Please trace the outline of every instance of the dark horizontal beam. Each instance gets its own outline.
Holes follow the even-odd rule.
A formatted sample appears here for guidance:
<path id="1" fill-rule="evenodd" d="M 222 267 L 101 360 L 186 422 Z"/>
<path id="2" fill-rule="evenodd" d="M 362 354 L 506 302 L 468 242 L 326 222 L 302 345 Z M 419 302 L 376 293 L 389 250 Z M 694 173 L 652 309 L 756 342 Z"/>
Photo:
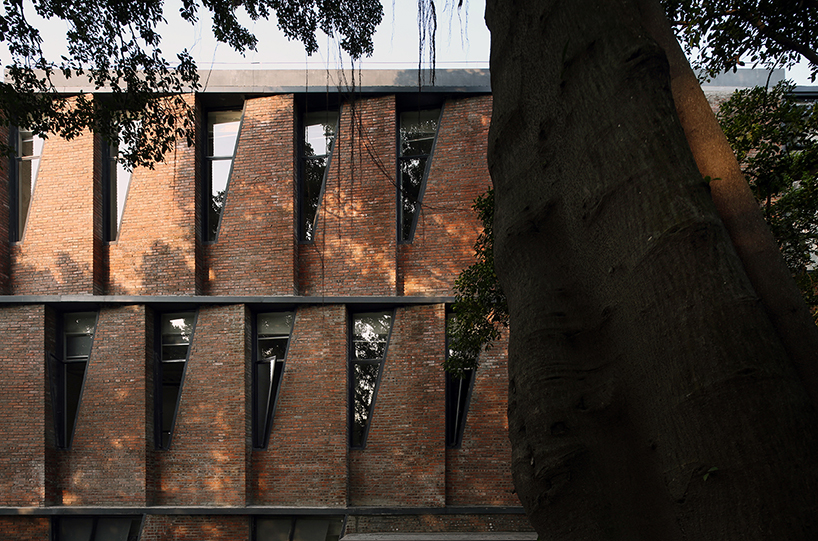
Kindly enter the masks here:
<path id="1" fill-rule="evenodd" d="M 48 507 L 0 507 L 0 516 L 59 516 L 82 515 L 254 515 L 295 515 L 304 516 L 349 515 L 353 516 L 398 515 L 525 515 L 522 506 L 456 506 L 434 507 L 293 507 L 271 506 L 232 506 L 226 507 L 188 506 L 113 507 L 109 506 L 50 506 Z"/>
<path id="2" fill-rule="evenodd" d="M 366 305 L 423 305 L 452 303 L 455 299 L 451 296 L 424 297 L 416 296 L 185 296 L 163 295 L 150 296 L 134 295 L 0 295 L 0 305 L 21 304 L 86 304 L 97 305 L 110 304 L 119 305 L 132 304 L 159 305 L 205 305 L 222 304 L 279 305 L 316 305 L 329 304 Z"/>

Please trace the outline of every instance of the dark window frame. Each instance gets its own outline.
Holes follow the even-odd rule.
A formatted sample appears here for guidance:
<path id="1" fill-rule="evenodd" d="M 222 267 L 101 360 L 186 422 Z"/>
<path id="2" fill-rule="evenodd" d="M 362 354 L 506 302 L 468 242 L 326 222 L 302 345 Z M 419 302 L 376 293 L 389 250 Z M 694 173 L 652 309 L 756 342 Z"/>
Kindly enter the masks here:
<path id="1" fill-rule="evenodd" d="M 50 537 L 52 541 L 63 541 L 61 538 L 61 524 L 65 521 L 91 520 L 92 522 L 89 541 L 105 541 L 105 538 L 97 539 L 97 533 L 100 520 L 131 520 L 128 536 L 128 541 L 140 541 L 145 521 L 145 515 L 63 515 L 61 516 L 53 516 L 51 520 L 51 533 Z"/>
<path id="2" fill-rule="evenodd" d="M 317 220 L 326 189 L 326 184 L 333 161 L 333 156 L 338 145 L 341 120 L 341 107 L 334 108 L 330 107 L 312 110 L 302 109 L 298 116 L 297 133 L 297 202 L 298 206 L 297 213 L 297 231 L 299 243 L 304 244 L 314 243 L 317 230 Z M 327 117 L 336 114 L 335 131 L 332 139 L 330 151 L 325 154 L 309 156 L 305 155 L 306 141 L 306 116 L 315 113 L 326 113 Z M 312 224 L 311 238 L 307 238 L 308 234 L 306 223 L 306 162 L 315 160 L 326 159 L 325 169 L 317 197 L 316 208 Z"/>
<path id="3" fill-rule="evenodd" d="M 209 109 L 204 112 L 203 117 L 204 130 L 202 130 L 202 150 L 203 170 L 200 200 L 202 207 L 202 241 L 207 244 L 214 243 L 218 240 L 222 218 L 233 174 L 233 170 L 238 147 L 244 122 L 246 103 L 242 103 L 242 107 L 222 107 Z M 238 126 L 232 156 L 211 156 L 209 148 L 210 133 L 209 124 L 209 117 L 212 113 L 239 112 Z M 213 181 L 212 166 L 214 161 L 226 161 L 230 160 L 230 166 L 224 191 L 224 198 L 214 225 L 211 213 Z"/>
<path id="4" fill-rule="evenodd" d="M 154 351 L 154 442 L 156 450 L 169 450 L 171 446 L 183 391 L 192 344 L 195 333 L 198 316 L 198 309 L 183 311 L 169 311 L 156 313 L 154 321 L 155 328 Z M 191 330 L 184 361 L 176 359 L 163 360 L 163 338 L 162 329 L 163 317 L 175 315 L 183 316 L 187 314 L 192 314 Z M 167 444 L 164 439 L 164 413 L 163 390 L 165 369 L 164 364 L 182 363 L 181 371 L 172 419 L 168 428 Z"/>
<path id="5" fill-rule="evenodd" d="M 252 355 L 252 397 L 251 418 L 253 441 L 253 447 L 257 449 L 267 449 L 280 394 L 283 375 L 295 325 L 296 311 L 285 311 L 264 311 L 252 312 L 252 338 L 253 342 Z M 260 358 L 260 351 L 259 342 L 260 338 L 258 320 L 259 316 L 272 313 L 291 314 L 292 317 L 284 355 L 282 359 L 269 360 Z M 258 406 L 259 402 L 259 385 L 258 376 L 260 364 L 273 363 L 273 380 L 270 391 L 271 402 L 263 413 Z"/>
<path id="6" fill-rule="evenodd" d="M 399 109 L 397 113 L 396 128 L 396 219 L 396 231 L 398 244 L 411 244 L 414 240 L 430 169 L 434 156 L 439 134 L 441 120 L 444 113 L 445 101 L 435 105 L 429 104 L 423 107 Z M 402 149 L 402 127 L 401 116 L 407 113 L 431 111 L 438 110 L 433 141 L 428 154 L 420 154 L 404 156 Z M 407 229 L 406 218 L 404 212 L 403 164 L 418 159 L 425 160 L 423 175 L 418 190 L 418 194 L 416 198 L 416 208 L 412 215 L 412 220 Z"/>
<path id="7" fill-rule="evenodd" d="M 446 371 L 445 376 L 445 442 L 447 448 L 461 448 L 471 402 L 476 375 L 476 369 L 467 369 L 463 378 L 458 378 Z M 445 355 L 448 360 L 450 353 L 450 336 L 446 331 Z M 455 315 L 447 310 L 446 326 L 448 332 L 448 321 Z M 451 310 L 451 305 L 447 305 L 447 309 Z M 463 396 L 464 383 L 466 388 Z M 453 395 L 456 388 L 457 396 Z"/>
<path id="8" fill-rule="evenodd" d="M 23 130 L 18 127 L 12 127 L 9 131 L 10 143 L 14 150 L 14 158 L 10 160 L 11 164 L 10 170 L 9 216 L 10 220 L 9 235 L 11 242 L 19 242 L 23 241 L 28 220 L 39 173 L 40 163 L 38 163 L 37 172 L 33 177 L 34 186 L 31 191 L 28 205 L 25 211 L 25 221 L 21 226 L 20 222 L 22 211 L 20 201 L 21 192 L 20 185 L 21 161 L 41 160 L 46 140 L 40 136 L 35 135 L 29 130 Z M 33 153 L 37 143 L 33 143 L 32 154 L 28 156 L 21 156 L 22 149 L 21 132 L 32 133 L 32 139 L 42 139 L 42 147 L 39 154 Z"/>
<path id="9" fill-rule="evenodd" d="M 260 521 L 267 520 L 290 521 L 289 532 L 288 531 L 287 541 L 293 541 L 297 523 L 300 520 L 325 520 L 329 522 L 340 521 L 340 533 L 339 538 L 341 540 L 346 526 L 347 519 L 347 515 L 321 515 L 317 516 L 307 515 L 254 515 L 252 518 L 252 541 L 265 541 L 259 538 L 258 531 L 259 530 L 258 523 Z"/>
<path id="10" fill-rule="evenodd" d="M 57 322 L 58 354 L 49 353 L 49 365 L 53 420 L 54 424 L 56 447 L 63 449 L 70 449 L 77 426 L 78 418 L 88 372 L 88 368 L 99 321 L 99 310 L 90 310 L 86 311 L 75 311 L 59 313 Z M 93 331 L 90 335 L 87 355 L 81 356 L 85 359 L 76 358 L 68 360 L 67 334 L 65 330 L 65 319 L 72 314 L 94 314 L 94 322 Z M 82 374 L 77 395 L 73 418 L 69 419 L 70 413 L 69 401 L 68 378 L 69 366 L 73 369 L 80 367 Z M 78 335 L 86 335 L 90 333 L 71 333 Z"/>
<path id="11" fill-rule="evenodd" d="M 124 208 L 131 185 L 133 170 L 129 172 L 128 181 L 125 187 L 125 196 L 123 200 L 122 210 L 119 209 L 118 200 L 119 181 L 118 160 L 118 145 L 110 144 L 103 140 L 102 145 L 102 206 L 103 228 L 103 239 L 107 242 L 117 242 L 121 229 L 121 220 L 120 215 L 124 216 Z M 112 172 L 117 173 L 112 177 Z"/>
<path id="12" fill-rule="evenodd" d="M 348 444 L 351 449 L 365 449 L 375 409 L 379 389 L 384 369 L 385 361 L 387 357 L 395 320 L 396 312 L 395 308 L 390 309 L 373 311 L 365 310 L 350 312 L 349 317 L 348 342 L 348 373 L 347 377 L 348 385 Z M 354 324 L 356 316 L 376 313 L 389 314 L 390 318 L 389 327 L 386 337 L 382 356 L 377 359 L 357 359 L 355 352 L 354 340 L 355 334 Z M 360 437 L 360 441 L 356 443 L 355 399 L 356 369 L 358 365 L 378 366 L 374 386 L 363 433 Z"/>

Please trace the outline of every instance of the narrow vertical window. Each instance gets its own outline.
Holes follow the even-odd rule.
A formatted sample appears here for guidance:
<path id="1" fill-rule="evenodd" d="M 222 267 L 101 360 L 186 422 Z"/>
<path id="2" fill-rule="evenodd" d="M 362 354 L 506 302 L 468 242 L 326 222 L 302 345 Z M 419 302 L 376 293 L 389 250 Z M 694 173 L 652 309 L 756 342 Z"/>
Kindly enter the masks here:
<path id="1" fill-rule="evenodd" d="M 207 134 L 206 176 L 204 184 L 205 200 L 205 233 L 207 241 L 215 240 L 218 232 L 219 223 L 223 208 L 237 143 L 242 114 L 242 110 L 231 110 L 227 111 L 215 111 L 207 114 Z"/>
<path id="2" fill-rule="evenodd" d="M 300 216 L 299 230 L 300 240 L 309 242 L 314 239 L 316 216 L 329 165 L 337 129 L 338 113 L 333 111 L 321 111 L 304 114 L 301 143 L 299 212 Z"/>
<path id="3" fill-rule="evenodd" d="M 13 227 L 14 231 L 13 240 L 18 241 L 22 239 L 37 178 L 44 141 L 40 136 L 34 135 L 32 131 L 19 128 L 16 132 L 17 136 L 15 144 L 17 151 L 16 163 L 15 202 L 15 213 Z"/>
<path id="4" fill-rule="evenodd" d="M 265 448 L 269 440 L 279 390 L 294 317 L 292 312 L 284 313 L 266 313 L 258 314 L 256 318 L 256 346 L 254 364 L 254 395 L 253 424 L 254 446 L 258 448 Z"/>
<path id="5" fill-rule="evenodd" d="M 103 216 L 105 241 L 117 241 L 121 224 L 125 201 L 129 187 L 132 174 L 119 157 L 118 145 L 113 144 L 104 146 L 103 163 Z"/>
<path id="6" fill-rule="evenodd" d="M 157 366 L 155 419 L 156 435 L 156 441 L 158 449 L 169 449 L 180 397 L 185 368 L 194 328 L 195 313 L 191 312 L 177 313 L 161 314 L 160 320 L 159 337 L 160 349 L 158 353 L 159 359 Z"/>
<path id="7" fill-rule="evenodd" d="M 460 375 L 456 375 L 446 372 L 445 390 L 446 418 L 445 434 L 447 447 L 459 448 L 461 444 L 465 428 L 466 419 L 470 403 L 474 377 L 474 369 L 464 369 Z M 452 355 L 453 351 L 449 346 L 449 338 L 447 334 L 447 348 L 446 352 L 447 358 Z M 451 313 L 446 319 L 454 317 Z"/>
<path id="8" fill-rule="evenodd" d="M 55 373 L 51 376 L 57 380 L 52 383 L 54 408 L 54 417 L 57 446 L 64 448 L 69 448 L 73 439 L 86 371 L 91 351 L 96 322 L 96 312 L 63 313 L 61 320 L 61 355 L 52 365 Z"/>
<path id="9" fill-rule="evenodd" d="M 400 115 L 400 137 L 398 165 L 399 172 L 398 201 L 399 240 L 403 242 L 411 242 L 422 198 L 423 185 L 426 178 L 428 163 L 433 151 L 440 113 L 440 109 L 405 112 Z"/>
<path id="10" fill-rule="evenodd" d="M 52 526 L 53 538 L 57 541 L 139 541 L 142 521 L 140 517 L 102 516 L 65 516 L 53 518 L 55 524 Z"/>
<path id="11" fill-rule="evenodd" d="M 350 445 L 354 448 L 364 448 L 372 414 L 373 406 L 383 362 L 385 358 L 392 321 L 392 312 L 374 312 L 353 315 L 352 324 L 350 371 L 349 379 L 350 383 Z"/>

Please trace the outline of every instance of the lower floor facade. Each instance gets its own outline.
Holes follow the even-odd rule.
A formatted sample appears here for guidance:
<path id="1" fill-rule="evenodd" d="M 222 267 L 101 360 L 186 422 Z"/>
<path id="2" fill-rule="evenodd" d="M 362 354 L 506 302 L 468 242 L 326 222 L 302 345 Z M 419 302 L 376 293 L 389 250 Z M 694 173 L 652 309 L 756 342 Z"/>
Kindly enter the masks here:
<path id="1" fill-rule="evenodd" d="M 445 536 L 491 535 L 483 541 L 525 541 L 531 530 L 512 487 L 506 413 L 506 349 L 502 343 L 482 355 L 477 369 L 461 380 L 447 375 L 441 367 L 448 353 L 445 322 L 451 317 L 450 298 L 378 297 L 190 297 L 14 296 L 0 303 L 0 361 L 6 370 L 0 426 L 0 538 L 66 540 L 217 540 L 334 541 L 342 537 L 422 533 Z"/>

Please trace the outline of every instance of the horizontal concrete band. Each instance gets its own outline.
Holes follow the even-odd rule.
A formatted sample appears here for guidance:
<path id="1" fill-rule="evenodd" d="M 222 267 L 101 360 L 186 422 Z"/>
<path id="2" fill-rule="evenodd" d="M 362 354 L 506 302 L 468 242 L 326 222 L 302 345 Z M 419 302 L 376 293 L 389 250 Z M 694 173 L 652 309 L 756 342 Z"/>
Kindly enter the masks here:
<path id="1" fill-rule="evenodd" d="M 419 305 L 454 303 L 455 298 L 451 296 L 423 297 L 415 296 L 240 296 L 234 295 L 226 296 L 138 295 L 0 295 L 0 305 L 23 304 L 143 304 L 151 305 L 170 304 L 204 305 L 209 304 L 274 304 L 297 305 L 346 304 Z"/>
<path id="2" fill-rule="evenodd" d="M 484 514 L 524 515 L 524 509 L 520 506 L 500 506 L 494 507 L 474 506 L 420 507 L 292 507 L 270 506 L 227 506 L 223 507 L 189 506 L 114 507 L 110 506 L 48 506 L 46 507 L 0 507 L 0 516 L 49 516 L 82 515 L 234 515 L 347 515 L 355 516 L 412 515 L 469 515 Z"/>

